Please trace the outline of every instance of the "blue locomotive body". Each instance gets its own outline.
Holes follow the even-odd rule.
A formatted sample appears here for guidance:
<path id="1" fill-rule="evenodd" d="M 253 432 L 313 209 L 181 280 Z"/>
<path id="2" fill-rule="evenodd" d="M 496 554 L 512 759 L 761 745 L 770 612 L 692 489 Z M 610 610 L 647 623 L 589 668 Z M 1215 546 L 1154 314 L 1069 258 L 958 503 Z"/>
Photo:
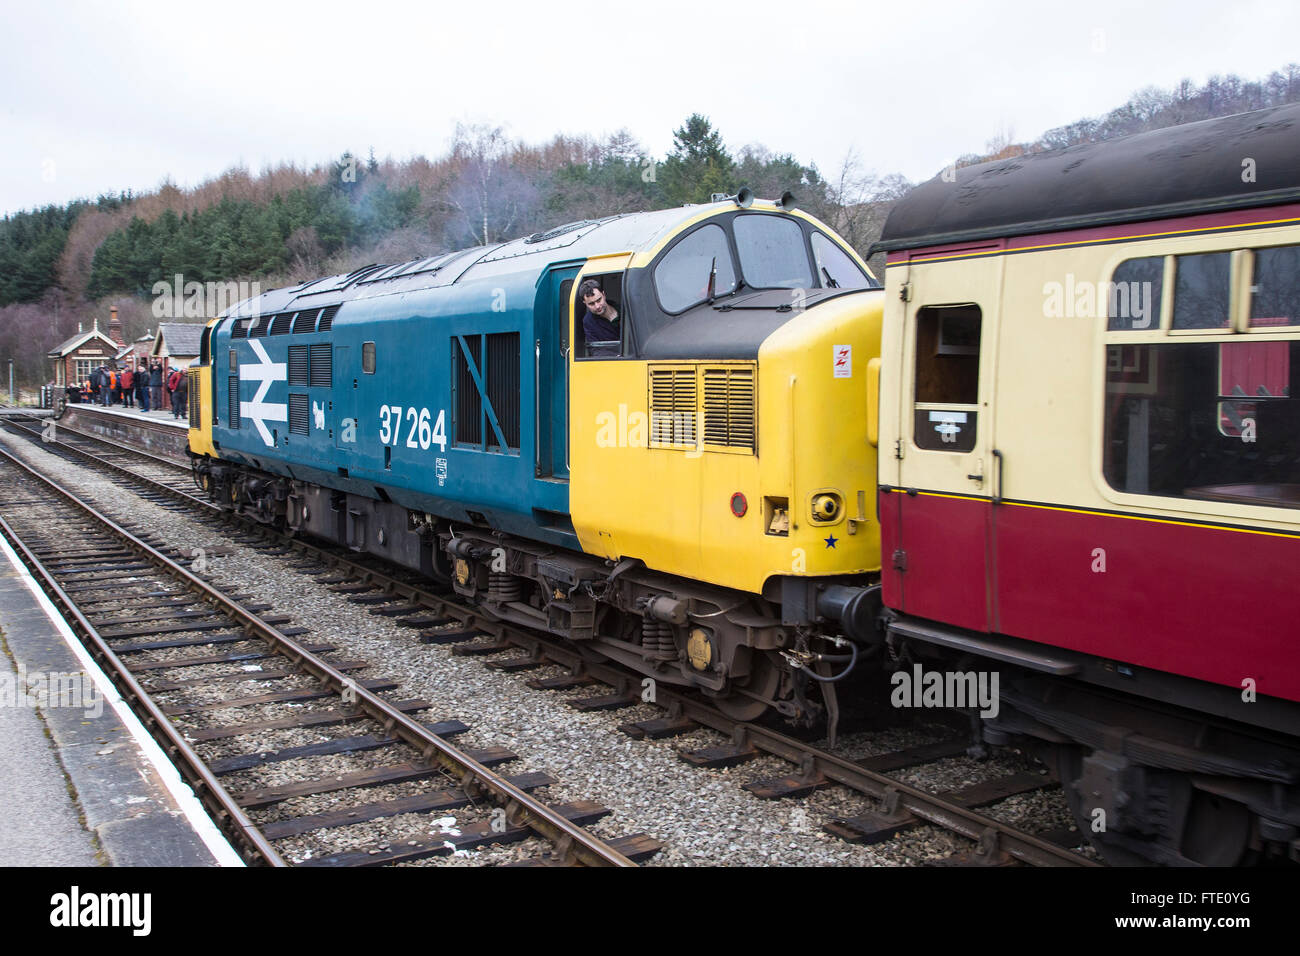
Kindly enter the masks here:
<path id="1" fill-rule="evenodd" d="M 211 345 L 215 408 L 212 441 L 224 459 L 326 489 L 391 503 L 406 511 L 432 512 L 561 546 L 578 546 L 569 519 L 563 390 L 551 386 L 563 374 L 558 288 L 577 274 L 578 264 L 556 264 L 541 254 L 504 262 L 478 276 L 430 286 L 428 272 L 412 271 L 409 277 L 360 272 L 324 283 L 274 291 L 243 304 L 213 329 Z M 307 510 L 305 524 L 360 547 L 371 529 L 348 526 L 345 501 L 330 498 L 334 518 Z M 435 272 L 454 267 L 463 254 L 426 261 Z M 404 292 L 391 291 L 403 279 L 425 286 Z M 346 290 L 354 294 L 346 302 L 324 305 Z M 364 295 L 368 285 L 385 294 Z"/>

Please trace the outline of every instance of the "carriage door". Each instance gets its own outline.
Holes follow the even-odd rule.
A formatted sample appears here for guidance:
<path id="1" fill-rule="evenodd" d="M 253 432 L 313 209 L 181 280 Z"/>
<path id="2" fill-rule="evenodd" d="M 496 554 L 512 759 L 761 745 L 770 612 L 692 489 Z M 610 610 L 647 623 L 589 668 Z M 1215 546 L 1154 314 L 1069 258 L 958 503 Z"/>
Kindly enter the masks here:
<path id="1" fill-rule="evenodd" d="M 915 293 L 907 306 L 899 429 L 902 457 L 898 463 L 898 490 L 894 495 L 899 531 L 891 565 L 901 577 L 904 612 L 980 631 L 990 631 L 994 569 L 992 564 L 993 508 L 998 479 L 992 436 L 996 280 L 970 264 L 966 282 L 954 282 L 953 271 L 967 271 L 965 262 L 946 265 L 941 299 Z"/>
<path id="2" fill-rule="evenodd" d="M 550 482 L 567 482 L 569 474 L 569 390 L 568 386 L 569 314 L 580 263 L 551 267 L 539 283 L 534 312 L 534 340 L 530 349 L 534 373 L 535 474 L 538 479 Z M 567 511 L 567 492 L 563 503 L 556 509 Z"/>

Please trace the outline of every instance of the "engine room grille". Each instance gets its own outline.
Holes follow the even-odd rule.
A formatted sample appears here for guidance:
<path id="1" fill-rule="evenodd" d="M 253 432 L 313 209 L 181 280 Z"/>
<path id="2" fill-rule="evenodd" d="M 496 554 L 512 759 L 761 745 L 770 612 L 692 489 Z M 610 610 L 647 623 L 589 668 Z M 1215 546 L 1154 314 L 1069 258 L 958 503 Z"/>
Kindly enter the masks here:
<path id="1" fill-rule="evenodd" d="M 288 385 L 292 387 L 297 386 L 307 386 L 309 382 L 308 367 L 308 347 L 304 345 L 294 345 L 288 347 Z"/>
<path id="2" fill-rule="evenodd" d="M 316 319 L 321 311 L 318 309 L 297 312 L 293 322 L 293 333 L 315 332 Z"/>
<path id="3" fill-rule="evenodd" d="M 451 339 L 456 393 L 454 404 L 453 433 L 456 444 L 480 445 L 482 440 L 482 402 L 481 395 L 473 379 L 457 338 Z M 476 366 L 481 368 L 481 339 L 479 335 L 466 336 L 470 357 Z"/>
<path id="4" fill-rule="evenodd" d="M 650 446 L 694 445 L 696 441 L 697 397 L 696 367 L 692 366 L 674 367 L 653 367 L 649 368 L 649 388 Z"/>
<path id="5" fill-rule="evenodd" d="M 704 441 L 706 445 L 747 450 L 752 453 L 756 444 L 756 410 L 753 367 L 722 366 L 724 367 L 702 367 L 704 402 Z"/>
<path id="6" fill-rule="evenodd" d="M 694 448 L 698 446 L 703 450 L 754 454 L 757 449 L 756 365 L 749 363 L 720 365 L 650 365 L 649 370 L 649 443 L 651 447 Z"/>
<path id="7" fill-rule="evenodd" d="M 241 412 L 240 403 L 240 380 L 238 375 L 230 375 L 228 379 L 229 425 L 230 429 L 238 429 L 240 425 Z"/>
<path id="8" fill-rule="evenodd" d="M 329 331 L 332 327 L 332 322 L 335 316 L 340 309 L 340 305 L 336 305 L 325 308 L 321 316 L 317 330 L 319 332 Z"/>
<path id="9" fill-rule="evenodd" d="M 188 378 L 188 412 L 190 428 L 201 428 L 200 411 L 201 406 L 200 393 L 200 377 L 201 373 L 199 369 L 192 369 L 187 372 Z"/>
<path id="10" fill-rule="evenodd" d="M 328 344 L 315 344 L 310 346 L 310 361 L 309 384 L 313 387 L 330 387 L 332 383 L 332 346 Z"/>
<path id="11" fill-rule="evenodd" d="M 521 386 L 520 337 L 518 332 L 458 336 L 451 337 L 453 376 L 453 441 L 460 446 L 475 446 L 484 451 L 509 453 L 518 451 L 520 443 L 520 392 Z M 504 449 L 488 414 L 489 407 L 499 427 Z M 481 392 L 470 364 L 478 373 L 483 385 Z"/>
<path id="12" fill-rule="evenodd" d="M 290 334 L 293 321 L 294 313 L 282 313 L 275 316 L 270 326 L 269 335 L 275 335 Z"/>
<path id="13" fill-rule="evenodd" d="M 518 332 L 487 334 L 487 364 L 485 379 L 489 400 L 496 415 L 508 449 L 518 450 L 520 441 L 520 338 Z M 496 441 L 492 440 L 488 445 L 502 451 Z M 495 440 L 495 432 L 488 437 Z"/>
<path id="14" fill-rule="evenodd" d="M 288 421 L 290 434 L 309 435 L 309 427 L 310 415 L 308 394 L 290 393 L 288 397 Z"/>

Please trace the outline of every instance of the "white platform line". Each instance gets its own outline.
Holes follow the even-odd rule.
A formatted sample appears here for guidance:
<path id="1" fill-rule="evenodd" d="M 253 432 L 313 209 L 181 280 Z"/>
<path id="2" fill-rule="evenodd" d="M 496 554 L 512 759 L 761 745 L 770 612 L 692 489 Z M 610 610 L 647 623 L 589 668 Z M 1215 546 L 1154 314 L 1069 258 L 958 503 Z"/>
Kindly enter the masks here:
<path id="1" fill-rule="evenodd" d="M 6 540 L 0 535 L 0 548 L 85 671 L 90 674 L 100 693 L 132 736 L 143 754 L 156 771 L 161 782 L 177 803 L 180 810 L 219 865 L 231 867 L 245 866 L 244 862 L 209 816 L 202 804 L 154 739 L 145 728 L 109 678 L 85 648 Z"/>

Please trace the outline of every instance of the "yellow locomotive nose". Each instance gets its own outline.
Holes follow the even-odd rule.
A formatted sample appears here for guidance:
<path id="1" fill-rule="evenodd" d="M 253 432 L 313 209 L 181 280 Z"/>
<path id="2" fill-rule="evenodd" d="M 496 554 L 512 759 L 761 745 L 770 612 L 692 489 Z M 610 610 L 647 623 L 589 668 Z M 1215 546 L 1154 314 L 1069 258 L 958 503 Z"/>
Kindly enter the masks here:
<path id="1" fill-rule="evenodd" d="M 838 497 L 828 494 L 820 494 L 813 497 L 812 508 L 814 516 L 823 521 L 832 520 L 838 515 L 840 507 Z"/>

